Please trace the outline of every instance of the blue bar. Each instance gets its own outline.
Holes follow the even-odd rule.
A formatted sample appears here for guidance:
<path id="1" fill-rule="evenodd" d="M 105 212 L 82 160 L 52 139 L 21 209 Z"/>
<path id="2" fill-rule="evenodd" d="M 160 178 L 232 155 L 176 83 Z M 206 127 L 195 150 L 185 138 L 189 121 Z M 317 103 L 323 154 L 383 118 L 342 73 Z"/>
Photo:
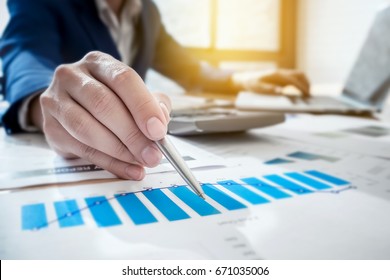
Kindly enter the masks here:
<path id="1" fill-rule="evenodd" d="M 65 227 L 69 227 L 83 225 L 84 223 L 79 209 L 76 201 L 74 200 L 67 200 L 65 201 L 59 201 L 54 203 L 54 205 L 59 224 L 61 228 Z"/>
<path id="2" fill-rule="evenodd" d="M 282 191 L 276 187 L 270 185 L 254 177 L 250 177 L 252 178 L 246 178 L 240 179 L 247 184 L 252 186 L 270 196 L 276 199 L 281 199 L 290 197 L 292 196 Z"/>
<path id="3" fill-rule="evenodd" d="M 322 155 L 315 154 L 304 152 L 298 151 L 294 153 L 288 155 L 288 157 L 296 158 L 310 161 L 314 160 L 318 160 L 320 159 L 325 160 L 331 162 L 336 162 L 340 160 L 339 158 L 326 156 Z"/>
<path id="4" fill-rule="evenodd" d="M 231 180 L 226 180 L 228 181 L 222 181 L 216 182 L 221 185 L 230 191 L 247 201 L 255 205 L 258 204 L 268 203 L 269 201 L 263 197 L 250 190 L 235 182 Z"/>
<path id="5" fill-rule="evenodd" d="M 22 206 L 22 230 L 35 230 L 43 228 L 48 226 L 48 223 L 44 204 L 40 203 L 39 204 L 35 204 L 27 205 Z"/>
<path id="6" fill-rule="evenodd" d="M 174 221 L 178 220 L 187 219 L 191 217 L 178 206 L 168 197 L 159 189 L 152 189 L 154 190 L 144 191 L 143 193 L 164 216 L 170 221 Z"/>
<path id="7" fill-rule="evenodd" d="M 351 183 L 347 181 L 346 181 L 330 175 L 314 170 L 304 172 L 306 173 L 313 176 L 328 182 L 337 185 L 346 185 Z"/>
<path id="8" fill-rule="evenodd" d="M 263 176 L 267 179 L 282 187 L 291 191 L 295 193 L 300 195 L 303 194 L 312 193 L 312 191 L 301 186 L 297 184 L 278 175 L 266 175 L 268 176 Z"/>
<path id="9" fill-rule="evenodd" d="M 281 158 L 274 158 L 276 159 L 269 160 L 265 162 L 264 163 L 268 165 L 276 165 L 289 163 L 293 163 L 294 161 Z"/>
<path id="10" fill-rule="evenodd" d="M 328 189 L 332 187 L 324 183 L 318 181 L 302 174 L 294 172 L 290 172 L 292 173 L 285 173 L 285 175 L 291 178 L 301 182 L 310 186 L 318 190 Z"/>
<path id="11" fill-rule="evenodd" d="M 157 220 L 153 215 L 147 208 L 134 193 L 125 193 L 123 194 L 119 194 L 115 195 L 115 197 L 127 214 L 136 225 L 139 225 L 152 223 L 157 222 Z"/>
<path id="12" fill-rule="evenodd" d="M 109 201 L 103 196 L 98 197 L 84 198 L 92 215 L 95 220 L 96 224 L 97 222 L 98 227 L 105 227 L 118 225 L 122 224 L 119 218 L 112 207 L 109 203 Z"/>
<path id="13" fill-rule="evenodd" d="M 240 209 L 247 208 L 245 205 L 234 199 L 217 188 L 211 184 L 202 184 L 202 187 L 206 195 L 208 196 L 220 204 L 228 210 L 235 210 Z"/>
<path id="14" fill-rule="evenodd" d="M 196 212 L 201 216 L 206 216 L 210 215 L 219 214 L 220 212 L 188 188 L 184 186 L 181 186 L 177 187 L 173 187 L 168 189 L 185 203 Z"/>
<path id="15" fill-rule="evenodd" d="M 289 157 L 296 158 L 305 160 L 309 160 L 309 161 L 318 159 L 321 157 L 318 155 L 309 153 L 298 151 L 293 153 L 292 153 L 287 156 Z"/>

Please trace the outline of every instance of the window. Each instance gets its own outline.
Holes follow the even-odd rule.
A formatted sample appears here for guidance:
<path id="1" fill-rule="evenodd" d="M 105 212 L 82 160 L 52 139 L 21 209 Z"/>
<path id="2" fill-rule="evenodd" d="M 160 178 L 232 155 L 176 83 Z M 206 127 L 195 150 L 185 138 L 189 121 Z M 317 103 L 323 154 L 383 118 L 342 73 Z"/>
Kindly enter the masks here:
<path id="1" fill-rule="evenodd" d="M 295 26 L 296 0 L 154 0 L 158 6 L 162 15 L 162 19 L 169 33 L 173 35 L 179 42 L 200 58 L 216 65 L 232 61 L 247 62 L 270 62 L 280 67 L 295 67 Z"/>

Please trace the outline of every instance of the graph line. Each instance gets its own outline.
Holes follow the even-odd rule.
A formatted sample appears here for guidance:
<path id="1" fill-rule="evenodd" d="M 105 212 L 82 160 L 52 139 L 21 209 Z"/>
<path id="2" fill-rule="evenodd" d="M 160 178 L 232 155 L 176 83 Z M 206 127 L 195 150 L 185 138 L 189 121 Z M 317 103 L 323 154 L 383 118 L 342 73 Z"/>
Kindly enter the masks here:
<path id="1" fill-rule="evenodd" d="M 103 204 L 104 203 L 108 203 L 113 200 L 118 199 L 118 196 L 129 194 L 126 192 L 122 192 L 109 196 L 102 196 L 101 199 L 95 199 L 93 203 L 87 204 L 87 205 L 76 210 L 67 212 L 56 218 L 43 223 L 37 225 L 37 226 L 26 229 L 25 230 L 37 231 L 46 228 L 50 225 L 63 222 L 63 220 L 70 218 L 68 217 L 80 216 L 84 211 L 89 210 L 91 211 L 92 208 Z M 329 189 L 317 190 L 313 189 L 311 193 L 326 194 L 330 194 L 337 195 L 345 191 L 357 189 L 357 186 L 350 185 Z M 153 188 L 149 187 L 139 191 L 133 192 L 131 193 L 142 193 L 159 189 L 169 189 L 183 187 L 189 187 L 186 185 L 177 185 L 173 184 L 166 187 L 160 188 Z M 259 185 L 265 185 L 281 191 L 285 191 L 289 189 L 282 186 L 276 186 L 263 183 L 259 183 Z M 221 182 L 217 182 L 213 183 L 201 183 L 202 186 L 206 186 L 221 187 Z M 238 185 L 245 186 L 249 186 L 253 187 L 254 185 L 243 182 Z M 174 191 L 171 193 L 175 193 Z"/>

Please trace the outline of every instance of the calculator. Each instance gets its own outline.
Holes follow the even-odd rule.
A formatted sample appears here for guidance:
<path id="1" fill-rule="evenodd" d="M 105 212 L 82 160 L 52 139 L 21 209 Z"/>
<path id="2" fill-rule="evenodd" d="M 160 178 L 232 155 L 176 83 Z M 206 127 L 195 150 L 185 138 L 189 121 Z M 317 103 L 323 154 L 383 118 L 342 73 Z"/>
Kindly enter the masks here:
<path id="1" fill-rule="evenodd" d="M 285 120 L 284 114 L 280 113 L 264 112 L 244 111 L 228 108 L 210 108 L 206 109 L 202 109 L 174 112 L 171 115 L 171 120 L 168 126 L 168 133 L 174 135 L 182 136 L 189 135 L 236 132 L 243 131 L 255 128 L 259 128 L 273 125 L 281 123 Z"/>

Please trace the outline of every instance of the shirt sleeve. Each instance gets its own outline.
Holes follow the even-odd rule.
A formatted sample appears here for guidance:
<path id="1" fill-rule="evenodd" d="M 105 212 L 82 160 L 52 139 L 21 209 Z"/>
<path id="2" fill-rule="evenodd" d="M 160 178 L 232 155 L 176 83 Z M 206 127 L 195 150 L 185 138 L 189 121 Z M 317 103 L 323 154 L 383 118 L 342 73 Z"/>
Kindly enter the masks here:
<path id="1" fill-rule="evenodd" d="M 39 92 L 32 94 L 25 98 L 22 102 L 18 112 L 18 120 L 20 128 L 24 131 L 29 132 L 37 132 L 40 130 L 36 126 L 32 124 L 29 118 L 29 107 L 33 99 L 38 96 L 41 93 Z"/>
<path id="2" fill-rule="evenodd" d="M 49 86 L 54 72 L 57 65 L 61 64 L 62 59 L 60 51 L 60 46 L 61 42 L 56 15 L 53 11 L 52 6 L 55 2 L 44 0 L 28 1 L 30 0 L 10 0 L 7 2 L 10 15 L 10 20 L 4 32 L 0 42 L 0 53 L 3 65 L 5 99 L 10 105 L 2 118 L 3 124 L 8 133 L 16 133 L 24 130 L 20 127 L 20 116 L 19 111 L 25 103 L 26 98 L 32 94 L 43 90 Z"/>

